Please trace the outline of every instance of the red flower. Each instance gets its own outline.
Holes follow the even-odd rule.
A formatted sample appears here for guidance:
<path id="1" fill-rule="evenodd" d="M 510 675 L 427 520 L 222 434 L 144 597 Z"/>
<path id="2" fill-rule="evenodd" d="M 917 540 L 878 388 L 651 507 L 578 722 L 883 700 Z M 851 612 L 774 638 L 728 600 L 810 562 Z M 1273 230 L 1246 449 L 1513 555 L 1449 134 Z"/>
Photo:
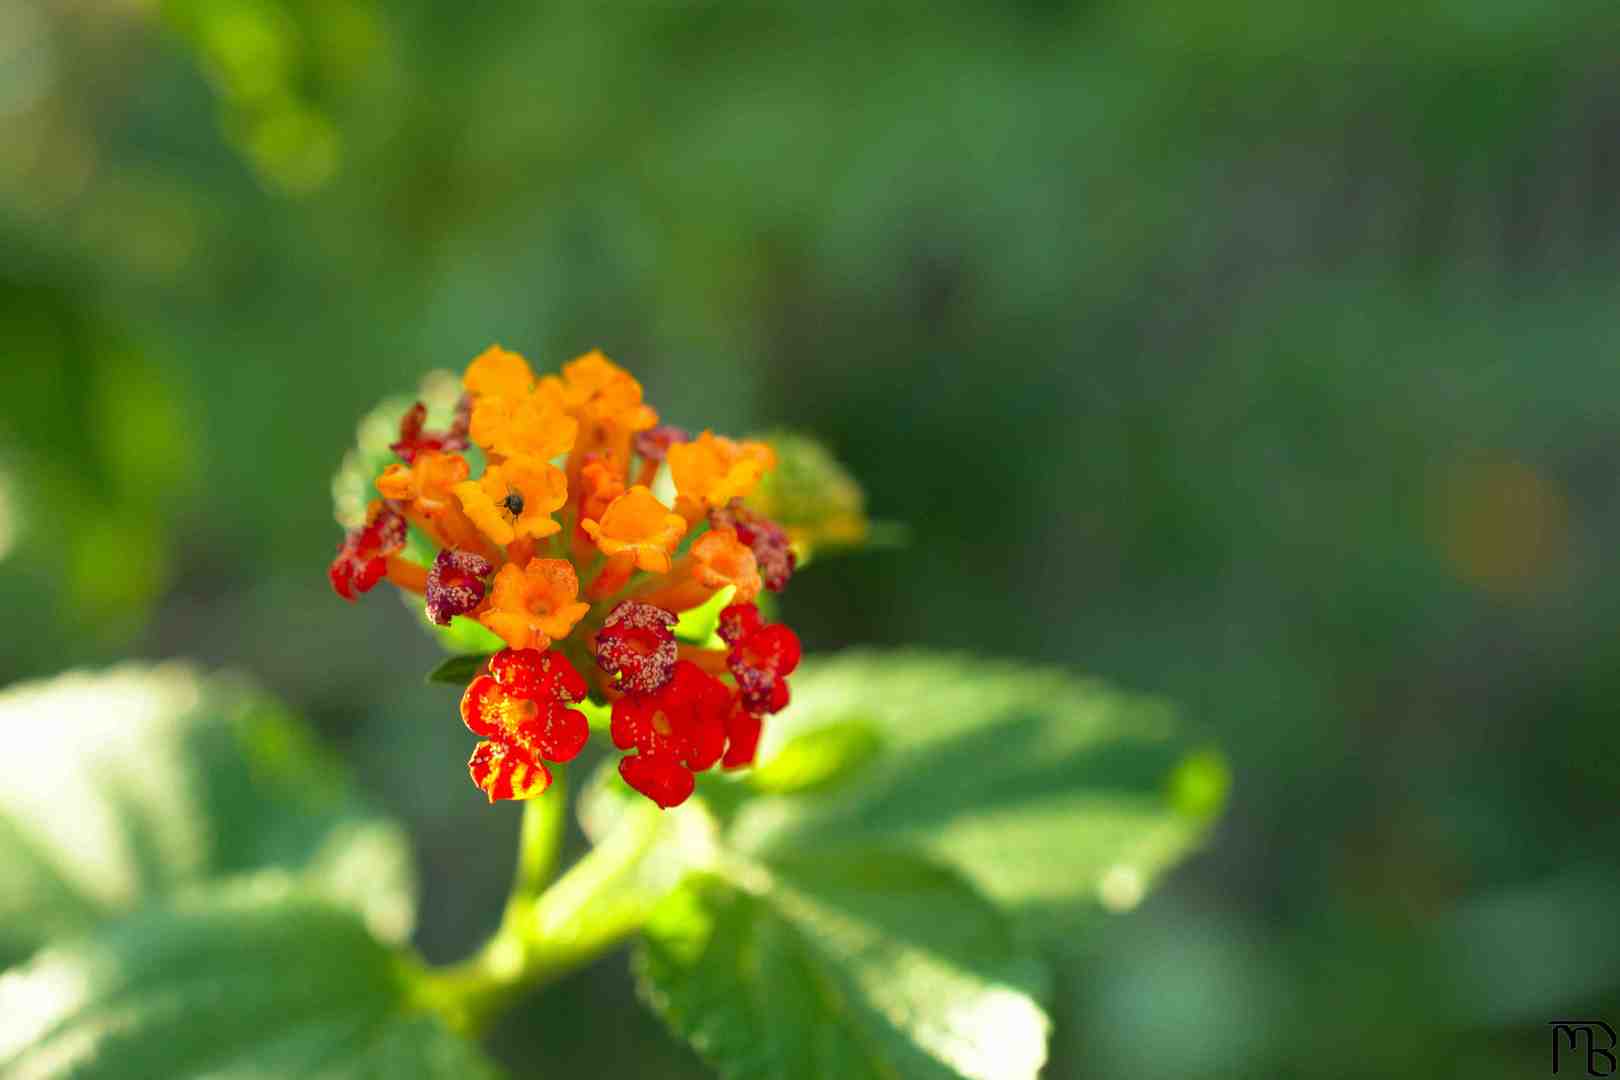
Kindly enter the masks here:
<path id="1" fill-rule="evenodd" d="M 447 548 L 440 550 L 428 575 L 426 585 L 426 612 L 430 621 L 441 626 L 449 625 L 453 616 L 469 613 L 482 601 L 486 590 L 485 579 L 494 572 L 495 567 L 490 561 L 473 552 Z"/>
<path id="2" fill-rule="evenodd" d="M 585 680 L 565 657 L 553 651 L 503 649 L 489 660 L 489 668 L 494 679 L 513 696 L 534 700 L 553 699 L 571 704 L 584 698 L 588 689 Z"/>
<path id="3" fill-rule="evenodd" d="M 638 750 L 638 757 L 621 760 L 620 771 L 627 783 L 665 808 L 681 803 L 692 793 L 692 773 L 710 768 L 719 761 L 726 748 L 726 718 L 731 696 L 724 684 L 689 661 L 676 662 L 665 685 L 653 693 L 627 693 L 614 701 L 610 733 L 617 748 Z"/>
<path id="4" fill-rule="evenodd" d="M 799 640 L 791 629 L 782 624 L 765 624 L 754 604 L 732 604 L 720 613 L 718 633 L 731 646 L 726 663 L 736 681 L 740 702 L 750 713 L 774 713 L 785 707 L 789 699 L 787 678 L 798 665 L 801 653 Z"/>
<path id="5" fill-rule="evenodd" d="M 357 593 L 366 593 L 387 574 L 387 559 L 404 549 L 407 535 L 406 522 L 397 509 L 388 502 L 374 501 L 369 505 L 365 524 L 347 533 L 329 569 L 329 582 L 340 597 L 353 602 Z"/>
<path id="6" fill-rule="evenodd" d="M 416 402 L 402 419 L 399 430 L 400 439 L 390 445 L 390 449 L 409 465 L 420 452 L 452 452 L 469 448 L 470 399 L 464 394 L 458 402 L 450 428 L 443 432 L 424 431 L 427 409 L 423 402 Z"/>
<path id="7" fill-rule="evenodd" d="M 664 755 L 639 754 L 622 758 L 619 765 L 620 774 L 627 784 L 665 809 L 680 805 L 692 794 L 695 786 L 694 774 L 672 757 Z"/>
<path id="8" fill-rule="evenodd" d="M 565 762 L 576 756 L 589 738 L 589 727 L 584 715 L 566 706 L 583 698 L 587 688 L 583 678 L 561 654 L 530 649 L 518 650 L 504 649 L 490 660 L 490 674 L 477 676 L 466 689 L 461 704 L 461 715 L 468 729 L 487 740 L 479 744 L 468 763 L 472 780 L 491 800 L 531 798 L 543 792 L 551 783 L 551 774 L 542 761 Z"/>
<path id="9" fill-rule="evenodd" d="M 618 688 L 628 693 L 649 694 L 661 688 L 670 678 L 677 659 L 677 647 L 672 630 L 678 619 L 674 614 L 650 604 L 624 600 L 606 616 L 603 628 L 595 637 L 594 650 L 598 666 L 610 676 L 618 676 Z"/>
<path id="10" fill-rule="evenodd" d="M 753 765 L 762 728 L 762 717 L 757 713 L 749 712 L 739 697 L 735 700 L 726 721 L 727 747 L 722 763 L 722 767 L 729 770 Z"/>

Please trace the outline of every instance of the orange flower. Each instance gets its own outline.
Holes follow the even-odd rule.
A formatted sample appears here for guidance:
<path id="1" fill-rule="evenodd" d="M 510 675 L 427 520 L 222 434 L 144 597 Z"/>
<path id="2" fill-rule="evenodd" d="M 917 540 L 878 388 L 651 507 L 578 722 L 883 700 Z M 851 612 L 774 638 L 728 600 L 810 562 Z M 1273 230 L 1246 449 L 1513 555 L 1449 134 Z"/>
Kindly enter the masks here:
<path id="1" fill-rule="evenodd" d="M 471 362 L 463 377 L 463 385 L 467 392 L 477 397 L 490 397 L 519 399 L 528 395 L 534 387 L 534 375 L 522 355 L 507 351 L 498 345 L 492 345 Z"/>
<path id="2" fill-rule="evenodd" d="M 579 423 L 565 411 L 564 403 L 549 377 L 538 386 L 531 370 L 524 358 L 497 345 L 489 348 L 469 365 L 462 383 L 473 399 L 469 433 L 473 442 L 492 454 L 502 456 L 531 456 L 545 461 L 566 453 L 574 446 Z"/>
<path id="3" fill-rule="evenodd" d="M 455 485 L 454 490 L 468 516 L 490 539 L 503 546 L 520 537 L 539 539 L 556 533 L 561 527 L 550 515 L 564 505 L 567 497 L 566 478 L 560 469 L 544 460 L 522 456 L 509 458 L 500 464 L 488 466 L 478 481 L 464 481 Z"/>
<path id="4" fill-rule="evenodd" d="M 657 424 L 657 413 L 644 403 L 642 387 L 636 379 L 596 349 L 563 365 L 561 380 L 550 377 L 540 382 L 556 386 L 566 407 L 586 422 L 611 421 L 633 432 L 644 430 Z"/>
<path id="5" fill-rule="evenodd" d="M 698 540 L 692 547 L 692 576 L 712 593 L 728 586 L 736 586 L 735 603 L 750 603 L 759 593 L 762 583 L 754 554 L 746 544 L 742 543 L 734 529 L 713 529 Z"/>
<path id="6" fill-rule="evenodd" d="M 391 464 L 376 480 L 377 490 L 386 498 L 403 504 L 406 517 L 442 546 L 484 552 L 488 550 L 477 529 L 464 513 L 453 494 L 454 488 L 468 477 L 469 465 L 460 455 L 435 452 L 423 452 L 416 455 L 412 465 Z"/>
<path id="7" fill-rule="evenodd" d="M 687 528 L 685 520 L 658 501 L 646 487 L 637 485 L 613 500 L 607 507 L 600 520 L 586 519 L 581 524 L 602 552 L 610 556 L 633 554 L 639 569 L 655 573 L 667 573 L 671 566 L 670 554 Z"/>
<path id="8" fill-rule="evenodd" d="M 628 468 L 632 438 L 636 433 L 657 425 L 657 413 L 643 402 L 641 385 L 634 377 L 608 359 L 597 349 L 564 365 L 562 375 L 544 377 L 539 382 L 538 392 L 552 396 L 579 424 L 577 439 L 569 465 L 569 481 L 575 480 L 588 455 L 601 454 L 622 471 Z"/>
<path id="9" fill-rule="evenodd" d="M 678 613 L 701 605 L 722 588 L 736 586 L 734 603 L 749 603 L 757 596 L 763 584 L 753 552 L 731 528 L 712 529 L 697 539 L 670 572 L 670 578 L 637 598 L 644 602 Z"/>
<path id="10" fill-rule="evenodd" d="M 448 496 L 454 484 L 465 479 L 469 471 L 467 461 L 458 455 L 435 452 L 429 452 L 417 455 L 416 461 L 408 467 L 397 463 L 389 465 L 377 479 L 376 487 L 385 498 L 408 503 L 420 501 L 448 501 Z"/>
<path id="11" fill-rule="evenodd" d="M 709 509 L 724 507 L 734 498 L 744 498 L 752 492 L 762 476 L 776 465 L 776 454 L 767 444 L 751 441 L 737 442 L 705 430 L 696 440 L 670 446 L 667 456 L 678 495 L 676 508 L 691 522 Z"/>
<path id="12" fill-rule="evenodd" d="M 600 520 L 610 504 L 625 493 L 625 485 L 620 475 L 611 465 L 600 460 L 593 460 L 585 463 L 580 472 L 579 493 L 579 511 L 581 519 Z"/>
<path id="13" fill-rule="evenodd" d="M 566 637 L 589 609 L 589 604 L 577 601 L 579 582 L 572 564 L 565 560 L 535 558 L 523 568 L 508 562 L 494 578 L 489 610 L 478 616 L 480 622 L 503 639 L 512 649 L 546 649 L 552 640 Z"/>
<path id="14" fill-rule="evenodd" d="M 476 399 L 472 410 L 469 434 L 473 442 L 493 454 L 505 456 L 528 456 L 546 460 L 568 453 L 573 448 L 579 432 L 579 422 L 564 411 L 553 390 L 538 390 L 521 396 L 505 397 L 482 396 Z"/>

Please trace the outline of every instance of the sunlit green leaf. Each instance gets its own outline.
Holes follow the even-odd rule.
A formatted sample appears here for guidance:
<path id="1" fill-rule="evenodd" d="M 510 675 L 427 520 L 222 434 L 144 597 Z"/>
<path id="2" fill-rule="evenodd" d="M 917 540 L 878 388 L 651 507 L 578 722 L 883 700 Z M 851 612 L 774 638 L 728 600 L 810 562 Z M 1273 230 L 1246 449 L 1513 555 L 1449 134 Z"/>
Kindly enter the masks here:
<path id="1" fill-rule="evenodd" d="M 271 873 L 112 924 L 72 945 L 52 947 L 0 979 L 0 1074 L 12 1080 L 201 1076 L 336 1078 L 448 1077 L 467 1080 L 497 1075 L 477 1049 L 416 1008 L 411 962 L 372 937 L 352 911 L 290 892 L 287 881 Z"/>
<path id="2" fill-rule="evenodd" d="M 455 615 L 448 626 L 439 626 L 429 620 L 421 597 L 401 591 L 401 598 L 414 612 L 420 625 L 438 644 L 444 651 L 455 656 L 467 654 L 490 654 L 506 647 L 502 639 L 473 618 Z"/>
<path id="3" fill-rule="evenodd" d="M 19 685 L 0 694 L 0 966 L 20 959 L 48 939 L 83 929 L 148 901 L 218 877 L 275 866 L 297 873 L 309 887 L 360 911 L 375 934 L 391 941 L 405 937 L 414 922 L 414 890 L 408 844 L 398 827 L 368 810 L 354 797 L 341 770 L 315 748 L 302 728 L 266 696 L 224 677 L 203 677 L 189 667 L 173 664 L 154 667 L 129 665 L 103 673 L 71 673 L 49 681 Z"/>
<path id="4" fill-rule="evenodd" d="M 793 679 L 794 703 L 766 724 L 760 771 L 768 776 L 798 754 L 805 738 L 844 725 L 861 724 L 878 733 L 884 748 L 851 783 L 825 794 L 756 799 L 738 817 L 731 836 L 746 851 L 804 850 L 821 836 L 852 843 L 913 844 L 963 870 L 984 893 L 1053 933 L 1089 909 L 1125 910 L 1141 900 L 1157 874 L 1183 857 L 1202 837 L 1225 797 L 1226 768 L 1216 754 L 1190 746 L 1169 704 L 1047 669 L 954 655 L 854 653 L 808 663 Z"/>
<path id="5" fill-rule="evenodd" d="M 862 719 L 857 718 L 824 725 L 801 733 L 779 746 L 769 759 L 750 772 L 750 781 L 757 790 L 774 794 L 802 793 L 818 790 L 854 779 L 881 752 L 882 738 L 876 726 Z"/>
<path id="6" fill-rule="evenodd" d="M 733 585 L 719 590 L 705 603 L 680 614 L 674 632 L 679 641 L 707 647 L 724 647 L 716 632 L 720 613 L 732 600 L 736 591 Z"/>
<path id="7" fill-rule="evenodd" d="M 670 1026 L 728 1077 L 793 1078 L 1028 1078 L 1036 1075 L 1045 1057 L 1047 1017 L 1038 1003 L 1046 988 L 1045 968 L 1015 933 L 1012 922 L 954 872 L 908 853 L 873 849 L 851 852 L 826 847 L 776 858 L 743 874 L 692 876 L 656 910 L 635 962 L 645 996 Z"/>

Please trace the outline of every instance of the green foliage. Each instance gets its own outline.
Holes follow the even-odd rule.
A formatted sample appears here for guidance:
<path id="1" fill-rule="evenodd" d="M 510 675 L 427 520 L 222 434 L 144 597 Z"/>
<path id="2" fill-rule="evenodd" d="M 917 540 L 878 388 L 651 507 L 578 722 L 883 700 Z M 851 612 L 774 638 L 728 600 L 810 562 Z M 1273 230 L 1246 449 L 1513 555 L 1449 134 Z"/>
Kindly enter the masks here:
<path id="1" fill-rule="evenodd" d="M 1206 752 L 1189 751 L 1169 705 L 1050 670 L 944 653 L 853 653 L 810 663 L 793 681 L 795 705 L 767 727 L 760 774 L 767 778 L 803 752 L 808 740 L 848 739 L 829 734 L 849 725 L 875 732 L 886 750 L 848 783 L 823 797 L 793 796 L 755 800 L 737 817 L 732 836 L 743 850 L 761 854 L 798 849 L 821 837 L 877 845 L 911 844 L 959 868 L 987 895 L 1053 934 L 1096 905 L 1132 907 L 1158 873 L 1182 857 L 1204 833 L 1224 788 L 1188 809 L 1177 785 L 1189 762 L 1201 762 L 1205 771 L 1224 768 Z"/>
<path id="2" fill-rule="evenodd" d="M 856 653 L 809 662 L 794 679 L 795 704 L 770 722 L 749 799 L 724 780 L 700 785 L 700 795 L 726 823 L 719 851 L 691 863 L 706 868 L 666 897 L 649 922 L 637 962 L 644 995 L 667 1023 L 727 1076 L 1034 1076 L 1046 1057 L 1046 967 L 1029 943 L 1074 933 L 1088 913 L 1134 906 L 1156 876 L 1198 841 L 1224 797 L 1224 764 L 1208 751 L 1190 751 L 1168 706 L 1048 670 L 952 655 Z"/>
<path id="3" fill-rule="evenodd" d="M 648 924 L 637 964 L 655 1009 L 727 1077 L 794 1078 L 938 1077 L 1033 1078 L 1044 1060 L 1047 1020 L 1037 1001 L 1046 987 L 1043 967 L 1006 918 L 955 874 L 908 853 L 871 850 L 847 853 L 826 847 L 777 858 L 750 870 L 752 885 L 712 875 L 696 875 L 665 901 Z"/>
<path id="4" fill-rule="evenodd" d="M 360 808 L 341 777 L 282 711 L 248 688 L 178 666 L 124 669 L 19 687 L 0 697 L 0 962 L 36 956 L 0 979 L 0 1072 L 9 1077 L 147 1075 L 245 1070 L 288 1076 L 490 1075 L 490 1066 L 458 1034 L 479 1031 L 529 987 L 563 976 L 639 932 L 635 968 L 643 995 L 668 1026 L 729 1077 L 1036 1077 L 1047 1057 L 1051 973 L 1042 938 L 1095 906 L 1130 907 L 1160 869 L 1195 842 L 1224 799 L 1227 776 L 1218 756 L 1186 752 L 1167 707 L 1048 671 L 945 655 L 866 653 L 807 663 L 795 680 L 795 705 L 772 721 L 757 770 L 704 778 L 696 799 L 668 813 L 628 789 L 608 762 L 583 787 L 578 812 L 591 849 L 553 881 L 564 803 L 534 802 L 524 816 L 518 879 L 496 935 L 465 964 L 427 970 L 397 945 L 412 921 L 408 863 L 399 833 Z M 462 683 L 485 659 L 467 655 L 441 663 L 433 679 Z"/>
<path id="5" fill-rule="evenodd" d="M 451 656 L 440 663 L 427 674 L 426 681 L 431 684 L 439 683 L 463 687 L 474 678 L 485 671 L 490 654 L 478 653 Z"/>
<path id="6" fill-rule="evenodd" d="M 413 924 L 414 893 L 408 848 L 398 828 L 367 810 L 352 794 L 341 771 L 311 745 L 303 728 L 263 695 L 224 677 L 202 677 L 185 666 L 129 667 L 101 674 L 71 674 L 0 694 L 0 968 L 51 942 L 28 963 L 0 977 L 0 1074 L 10 1077 L 168 1076 L 196 1072 L 304 1077 L 493 1076 L 493 1066 L 424 1011 L 419 965 L 397 947 Z"/>
<path id="7" fill-rule="evenodd" d="M 423 935 L 439 948 L 464 940 L 506 882 L 507 861 L 481 852 L 516 816 L 457 789 L 469 740 L 419 680 L 386 586 L 352 609 L 332 598 L 318 567 L 337 539 L 321 478 L 362 410 L 430 367 L 460 364 L 494 339 L 551 362 L 597 344 L 633 367 L 667 421 L 738 432 L 780 422 L 814 426 L 869 490 L 871 511 L 912 522 L 921 542 L 799 576 L 789 593 L 790 619 L 807 641 L 977 647 L 1071 665 L 1194 703 L 1243 776 L 1245 812 L 1184 895 L 1107 936 L 1108 971 L 1086 972 L 1084 1054 L 1048 1066 L 1052 1076 L 1136 1076 L 1148 1045 L 1197 1077 L 1331 1075 L 1382 1047 L 1379 1075 L 1528 1075 L 1545 1064 L 1543 1029 L 1470 1017 L 1467 1060 L 1388 990 L 1439 925 L 1589 860 L 1614 870 L 1620 652 L 1615 420 L 1618 254 L 1612 61 L 1620 7 L 1607 0 L 1368 3 L 687 4 L 399 5 L 367 0 L 164 0 L 163 4 L 0 1 L 0 489 L 0 604 L 17 620 L 0 651 L 0 683 L 141 649 L 253 664 L 292 695 L 415 823 L 424 866 L 451 875 Z M 618 1007 L 625 991 L 606 969 L 580 987 L 581 1009 L 539 1010 L 505 1045 L 545 1047 L 548 1076 L 618 1055 L 599 1075 L 689 1076 L 684 1058 L 656 1057 Z M 1554 964 L 1572 923 L 1554 889 L 1540 919 L 1481 922 L 1479 947 L 1546 960 L 1547 983 L 1508 976 L 1532 1018 L 1620 991 L 1620 965 Z M 1461 527 L 1443 520 L 1456 455 L 1500 455 L 1532 466 L 1564 513 L 1546 521 L 1494 492 Z M 338 170 L 314 198 L 286 199 L 256 148 L 300 150 L 303 109 L 318 110 L 342 136 Z M 1457 576 L 1469 546 L 1530 536 L 1526 583 L 1507 597 Z M 1283 1035 L 1230 1023 L 1258 986 L 1293 1006 Z M 124 456 L 142 442 L 173 466 L 158 426 L 176 423 L 190 476 Z M 181 408 L 147 411 L 156 373 Z"/>
<path id="8" fill-rule="evenodd" d="M 278 705 L 246 686 L 223 677 L 204 677 L 183 665 L 128 666 L 97 674 L 73 673 L 48 682 L 19 685 L 0 694 L 0 967 L 49 940 L 214 879 L 278 866 L 292 873 L 308 888 L 358 911 L 375 933 L 388 940 L 404 939 L 414 923 L 414 883 L 408 844 L 400 828 L 369 810 L 348 790 L 341 772 Z"/>
<path id="9" fill-rule="evenodd" d="M 749 774 L 751 785 L 759 791 L 772 794 L 804 793 L 847 783 L 860 770 L 873 761 L 882 748 L 882 737 L 877 727 L 864 719 L 857 718 L 819 725 L 792 738 Z"/>
<path id="10" fill-rule="evenodd" d="M 395 951 L 378 942 L 352 912 L 289 890 L 287 880 L 270 875 L 194 895 L 171 907 L 150 910 L 69 945 L 47 949 L 26 966 L 0 978 L 0 1073 L 15 1080 L 71 1075 L 82 1079 L 196 1075 L 337 1078 L 443 1077 L 470 1080 L 498 1075 L 478 1051 L 413 1005 L 414 971 Z"/>
<path id="11" fill-rule="evenodd" d="M 471 654 L 487 655 L 506 647 L 503 640 L 476 620 L 465 616 L 454 616 L 448 626 L 439 626 L 430 621 L 420 597 L 401 591 L 400 598 L 413 611 L 422 627 L 443 650 L 456 656 Z M 431 565 L 434 556 L 430 551 L 425 561 Z"/>

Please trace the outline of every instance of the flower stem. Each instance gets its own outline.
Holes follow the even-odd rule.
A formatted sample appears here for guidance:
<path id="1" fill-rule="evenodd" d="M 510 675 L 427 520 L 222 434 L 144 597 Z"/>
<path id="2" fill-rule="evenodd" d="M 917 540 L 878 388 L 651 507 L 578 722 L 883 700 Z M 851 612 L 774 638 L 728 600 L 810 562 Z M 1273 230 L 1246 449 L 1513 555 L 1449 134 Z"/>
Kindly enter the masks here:
<path id="1" fill-rule="evenodd" d="M 561 768 L 550 790 L 526 804 L 515 880 L 498 929 L 470 958 L 455 964 L 418 970 L 413 984 L 421 1007 L 441 1015 L 452 1028 L 477 1038 L 522 994 L 555 980 L 598 957 L 641 928 L 650 910 L 653 898 L 637 884 L 636 873 L 658 836 L 659 812 L 651 803 L 628 810 L 616 828 L 553 883 L 568 806 Z"/>
<path id="2" fill-rule="evenodd" d="M 568 793 L 566 765 L 557 764 L 550 767 L 555 779 L 544 794 L 525 803 L 521 826 L 518 857 L 513 885 L 503 917 L 503 928 L 537 898 L 554 876 L 561 850 L 567 815 Z"/>

